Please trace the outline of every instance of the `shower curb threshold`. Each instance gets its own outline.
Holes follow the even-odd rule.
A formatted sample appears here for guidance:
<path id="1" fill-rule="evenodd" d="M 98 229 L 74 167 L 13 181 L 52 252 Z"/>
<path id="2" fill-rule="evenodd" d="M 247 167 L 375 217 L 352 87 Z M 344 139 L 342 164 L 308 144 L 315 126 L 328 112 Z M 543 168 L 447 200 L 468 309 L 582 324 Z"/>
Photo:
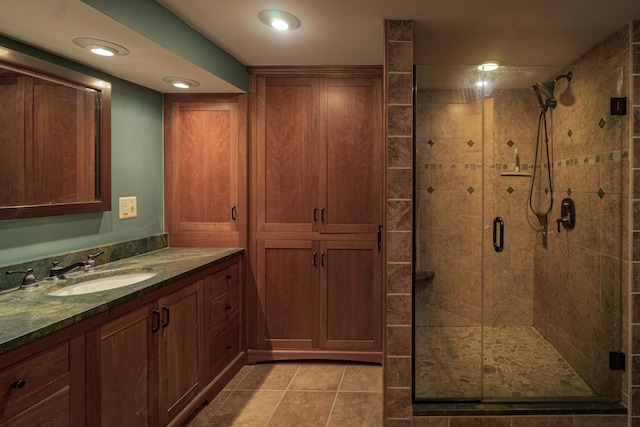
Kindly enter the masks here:
<path id="1" fill-rule="evenodd" d="M 628 410 L 620 401 L 574 401 L 552 402 L 493 402 L 489 403 L 471 402 L 445 402 L 413 403 L 413 416 L 456 416 L 479 415 L 487 416 L 498 415 L 556 415 L 579 414 L 627 414 Z"/>

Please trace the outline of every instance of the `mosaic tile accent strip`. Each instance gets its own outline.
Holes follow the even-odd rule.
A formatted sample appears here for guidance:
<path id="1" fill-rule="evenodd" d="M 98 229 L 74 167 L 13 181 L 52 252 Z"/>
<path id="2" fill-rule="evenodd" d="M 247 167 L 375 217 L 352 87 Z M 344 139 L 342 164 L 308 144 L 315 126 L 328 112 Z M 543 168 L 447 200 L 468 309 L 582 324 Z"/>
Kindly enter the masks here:
<path id="1" fill-rule="evenodd" d="M 421 399 L 452 398 L 475 398 L 482 396 L 486 398 L 561 397 L 597 396 L 594 392 L 553 347 L 535 328 L 526 326 L 484 327 L 484 358 L 482 358 L 482 333 L 480 327 L 416 327 L 416 362 L 415 366 L 416 396 Z"/>

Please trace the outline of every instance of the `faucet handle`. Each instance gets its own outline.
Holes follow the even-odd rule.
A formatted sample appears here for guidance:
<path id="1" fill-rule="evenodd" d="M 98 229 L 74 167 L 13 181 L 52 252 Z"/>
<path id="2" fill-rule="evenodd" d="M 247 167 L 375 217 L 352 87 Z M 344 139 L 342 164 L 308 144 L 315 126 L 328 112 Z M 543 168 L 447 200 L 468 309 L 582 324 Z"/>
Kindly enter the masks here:
<path id="1" fill-rule="evenodd" d="M 34 289 L 40 286 L 36 283 L 36 279 L 33 273 L 33 268 L 28 268 L 24 270 L 7 271 L 6 274 L 26 274 L 22 281 L 22 283 L 19 289 L 21 290 Z"/>
<path id="2" fill-rule="evenodd" d="M 100 251 L 94 254 L 87 255 L 89 260 L 93 260 L 97 257 L 103 254 L 104 254 L 104 250 L 100 250 Z"/>

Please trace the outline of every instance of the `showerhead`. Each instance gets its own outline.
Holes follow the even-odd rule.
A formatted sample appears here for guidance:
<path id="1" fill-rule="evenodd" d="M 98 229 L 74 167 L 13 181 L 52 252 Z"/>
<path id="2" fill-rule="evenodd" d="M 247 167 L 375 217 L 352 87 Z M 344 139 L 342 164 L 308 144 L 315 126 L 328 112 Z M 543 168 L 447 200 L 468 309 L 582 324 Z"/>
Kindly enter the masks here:
<path id="1" fill-rule="evenodd" d="M 556 77 L 553 81 L 549 82 L 542 83 L 538 82 L 532 86 L 532 88 L 538 99 L 541 108 L 555 108 L 557 105 L 557 101 L 555 100 L 554 93 L 555 87 L 557 82 L 565 77 L 570 82 L 572 78 L 572 73 L 570 70 L 567 74 L 561 75 Z M 543 99 L 543 95 L 545 99 Z"/>

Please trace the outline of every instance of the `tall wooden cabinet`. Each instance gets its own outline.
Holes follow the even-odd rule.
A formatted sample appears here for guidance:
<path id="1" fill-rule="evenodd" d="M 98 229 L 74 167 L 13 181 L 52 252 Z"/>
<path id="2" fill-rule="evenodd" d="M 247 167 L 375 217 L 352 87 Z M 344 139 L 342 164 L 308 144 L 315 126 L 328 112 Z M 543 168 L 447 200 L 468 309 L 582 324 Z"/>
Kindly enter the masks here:
<path id="1" fill-rule="evenodd" d="M 255 95 L 252 104 L 252 178 L 252 259 L 255 287 L 247 308 L 256 315 L 249 322 L 257 327 L 249 333 L 249 361 L 295 358 L 313 358 L 381 361 L 382 263 L 380 227 L 382 223 L 384 149 L 383 140 L 381 68 L 346 69 L 253 69 L 251 75 L 252 91 Z"/>
<path id="2" fill-rule="evenodd" d="M 243 247 L 248 219 L 246 201 L 246 113 L 246 95 L 197 94 L 193 95 L 175 94 L 166 94 L 164 103 L 165 149 L 165 226 L 171 246 L 202 247 Z"/>

